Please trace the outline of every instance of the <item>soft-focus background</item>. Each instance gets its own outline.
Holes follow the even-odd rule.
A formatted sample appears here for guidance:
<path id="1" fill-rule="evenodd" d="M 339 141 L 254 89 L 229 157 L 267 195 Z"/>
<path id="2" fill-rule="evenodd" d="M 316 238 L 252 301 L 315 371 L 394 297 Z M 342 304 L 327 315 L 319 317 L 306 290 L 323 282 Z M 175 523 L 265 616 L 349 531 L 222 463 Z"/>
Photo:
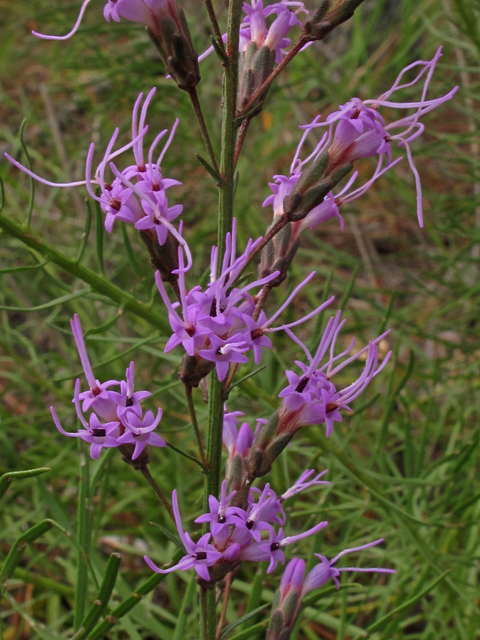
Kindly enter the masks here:
<path id="1" fill-rule="evenodd" d="M 270 309 L 313 267 L 318 275 L 285 315 L 291 320 L 333 291 L 348 320 L 340 345 L 357 336 L 361 347 L 387 324 L 393 331 L 381 346 L 383 354 L 393 348 L 394 358 L 326 441 L 323 427 L 305 427 L 267 477 L 277 491 L 283 491 L 304 468 L 328 469 L 332 486 L 302 497 L 289 507 L 289 532 L 296 532 L 326 518 L 331 524 L 315 538 L 288 549 L 287 559 L 298 553 L 311 562 L 314 550 L 329 556 L 361 540 L 385 537 L 385 544 L 350 563 L 396 567 L 396 576 L 354 576 L 364 588 L 332 594 L 303 616 L 298 638 L 472 640 L 479 637 L 480 483 L 478 479 L 480 386 L 478 314 L 480 234 L 479 63 L 479 0 L 367 0 L 352 21 L 299 56 L 271 91 L 262 114 L 253 122 L 242 160 L 236 201 L 241 243 L 264 232 L 272 211 L 261 207 L 272 175 L 286 172 L 299 139 L 298 127 L 320 113 L 324 116 L 351 97 L 375 97 L 390 86 L 399 70 L 414 60 L 431 58 L 440 43 L 445 47 L 428 95 L 437 97 L 459 83 L 458 95 L 426 119 L 427 132 L 413 147 L 423 182 L 425 229 L 418 229 L 413 179 L 404 161 L 344 213 L 344 231 L 334 221 L 304 237 L 289 280 L 271 297 Z M 68 323 L 77 312 L 88 334 L 87 347 L 99 379 L 121 378 L 132 357 L 136 360 L 137 386 L 154 392 L 149 406 L 163 406 L 162 436 L 176 446 L 195 454 L 194 440 L 177 372 L 181 353 L 162 354 L 166 335 L 113 303 L 5 234 L 0 232 L 0 472 L 48 466 L 51 472 L 37 479 L 14 482 L 0 504 L 0 563 L 23 530 L 48 516 L 75 532 L 79 474 L 78 443 L 57 434 L 48 409 L 53 404 L 66 427 L 74 428 L 72 388 L 81 367 Z M 164 162 L 166 175 L 182 180 L 183 186 L 169 192 L 172 203 L 184 203 L 185 232 L 196 261 L 188 280 L 192 287 L 204 273 L 216 227 L 216 195 L 213 183 L 193 155 L 204 153 L 187 97 L 164 77 L 164 69 L 141 27 L 127 22 L 109 25 L 102 19 L 102 2 L 92 3 L 79 34 L 63 44 L 33 39 L 30 29 L 64 34 L 75 20 L 79 3 L 68 0 L 0 0 L 0 149 L 25 162 L 19 136 L 22 119 L 28 118 L 23 136 L 35 171 L 55 181 L 81 180 L 87 148 L 92 139 L 102 150 L 117 125 L 128 141 L 131 109 L 138 92 L 158 86 L 149 114 L 150 137 L 180 117 L 180 128 Z M 142 559 L 146 549 L 158 563 L 170 560 L 175 547 L 151 522 L 171 526 L 143 478 L 112 453 L 91 464 L 94 497 L 92 565 L 101 576 L 109 552 L 120 550 L 123 560 L 115 599 L 119 601 L 150 573 Z M 68 537 L 54 529 L 28 547 L 3 604 L 4 640 L 57 638 L 71 628 L 77 552 Z M 98 233 L 94 217 L 82 263 L 100 273 L 101 255 L 107 278 L 163 314 L 147 256 L 133 229 L 116 224 L 112 235 Z M 87 210 L 85 189 L 53 190 L 36 184 L 32 231 L 73 258 L 81 244 Z M 174 638 L 175 624 L 189 573 L 173 574 L 116 626 L 111 638 Z M 285 337 L 276 333 L 273 352 L 265 354 L 266 369 L 233 389 L 228 409 L 244 411 L 248 421 L 271 414 L 285 380 L 283 371 L 302 355 Z M 197 466 L 167 449 L 152 451 L 151 471 L 167 495 L 176 487 L 188 527 L 201 510 L 202 477 Z M 210 129 L 218 145 L 221 93 L 220 64 L 213 54 L 202 65 L 200 92 Z M 21 222 L 26 219 L 31 195 L 29 179 L 1 159 L 0 170 L 5 186 L 5 213 Z M 245 565 L 234 585 L 226 621 L 243 615 L 257 567 Z M 185 5 L 198 51 L 210 44 L 206 15 L 200 0 Z M 270 601 L 282 571 L 264 579 L 260 603 Z M 314 346 L 321 325 L 312 320 L 299 334 Z M 185 637 L 196 639 L 198 612 L 194 601 Z M 343 371 L 341 382 L 348 385 L 361 369 L 362 363 Z M 207 411 L 198 390 L 195 395 L 203 430 Z M 373 169 L 365 161 L 362 176 Z M 419 88 L 403 95 L 418 97 Z M 255 369 L 242 367 L 240 377 Z"/>

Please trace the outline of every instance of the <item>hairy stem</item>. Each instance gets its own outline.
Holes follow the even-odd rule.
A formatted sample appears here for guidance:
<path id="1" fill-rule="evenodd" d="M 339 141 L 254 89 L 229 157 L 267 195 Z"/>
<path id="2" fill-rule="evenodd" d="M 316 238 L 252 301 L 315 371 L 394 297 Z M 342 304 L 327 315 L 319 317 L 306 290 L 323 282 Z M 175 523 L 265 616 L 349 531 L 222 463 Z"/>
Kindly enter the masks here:
<path id="1" fill-rule="evenodd" d="M 234 121 L 236 110 L 238 83 L 239 40 L 242 6 L 242 0 L 230 0 L 228 8 L 227 41 L 226 51 L 229 60 L 224 67 L 220 173 L 223 181 L 219 188 L 218 245 L 217 277 L 220 271 L 226 243 L 226 235 L 232 229 L 234 193 L 236 128 Z M 209 388 L 209 398 L 207 451 L 209 470 L 205 482 L 204 499 L 205 511 L 208 511 L 208 495 L 218 495 L 220 486 L 223 419 L 223 386 L 214 370 L 210 375 Z M 215 589 L 207 591 L 204 595 L 206 614 L 205 640 L 216 640 L 216 612 Z"/>

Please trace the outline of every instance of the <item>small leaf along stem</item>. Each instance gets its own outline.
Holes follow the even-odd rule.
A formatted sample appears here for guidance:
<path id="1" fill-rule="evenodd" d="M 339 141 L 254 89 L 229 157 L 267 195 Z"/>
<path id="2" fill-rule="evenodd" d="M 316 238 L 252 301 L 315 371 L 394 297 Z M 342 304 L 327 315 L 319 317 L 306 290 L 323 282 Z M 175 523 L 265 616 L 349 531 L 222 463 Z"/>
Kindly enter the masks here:
<path id="1" fill-rule="evenodd" d="M 203 445 L 194 403 L 193 401 L 192 388 L 190 385 L 185 384 L 184 387 L 187 404 L 191 419 L 196 441 L 204 468 L 208 470 L 208 461 L 206 457 Z"/>
<path id="2" fill-rule="evenodd" d="M 175 523 L 175 518 L 172 509 L 165 496 L 154 480 L 148 468 L 147 464 L 140 466 L 139 469 L 162 503 L 165 507 L 171 518 Z"/>
<path id="3" fill-rule="evenodd" d="M 210 159 L 210 161 L 216 173 L 220 175 L 220 172 L 215 154 L 210 137 L 202 111 L 196 88 L 194 88 L 188 91 L 189 96 L 201 131 L 202 137 Z"/>

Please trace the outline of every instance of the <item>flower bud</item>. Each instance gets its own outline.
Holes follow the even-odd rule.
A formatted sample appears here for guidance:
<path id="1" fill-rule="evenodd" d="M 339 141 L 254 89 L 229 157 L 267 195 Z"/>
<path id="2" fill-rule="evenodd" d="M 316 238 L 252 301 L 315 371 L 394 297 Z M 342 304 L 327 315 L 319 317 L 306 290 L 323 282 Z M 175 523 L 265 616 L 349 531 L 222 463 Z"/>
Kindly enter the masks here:
<path id="1" fill-rule="evenodd" d="M 185 354 L 182 359 L 179 371 L 179 379 L 185 384 L 191 387 L 198 387 L 203 378 L 205 378 L 215 366 L 215 364 L 196 355 L 192 356 Z"/>
<path id="2" fill-rule="evenodd" d="M 311 40 L 321 40 L 338 26 L 353 16 L 355 9 L 365 0 L 322 0 L 317 9 L 311 12 L 308 19 L 304 25 L 304 32 L 309 36 Z"/>
<path id="3" fill-rule="evenodd" d="M 304 560 L 297 558 L 293 558 L 287 566 L 282 577 L 280 588 L 276 591 L 272 606 L 272 613 L 266 636 L 266 640 L 288 640 L 299 615 L 301 607 L 301 597 L 305 568 L 305 564 Z"/>
<path id="4" fill-rule="evenodd" d="M 198 55 L 194 49 L 188 25 L 183 10 L 178 7 L 175 0 L 166 0 L 162 7 L 155 12 L 154 21 L 147 25 L 147 32 L 160 55 L 169 73 L 175 81 L 180 89 L 187 91 L 193 90 L 200 81 L 200 75 L 198 63 Z"/>
<path id="5" fill-rule="evenodd" d="M 154 269 L 159 271 L 161 275 L 162 281 L 167 282 L 174 287 L 178 279 L 178 275 L 172 272 L 178 269 L 178 249 L 179 243 L 169 231 L 165 243 L 162 245 L 159 244 L 155 231 L 149 229 L 144 230 L 140 230 L 139 234 L 149 253 L 151 263 Z"/>
<path id="6" fill-rule="evenodd" d="M 250 42 L 246 51 L 240 55 L 240 70 L 239 89 L 237 101 L 238 107 L 240 111 L 247 105 L 251 97 L 262 85 L 273 70 L 275 61 L 275 51 L 265 45 L 258 48 L 257 43 L 253 41 Z M 265 96 L 258 99 L 258 112 L 261 110 Z"/>

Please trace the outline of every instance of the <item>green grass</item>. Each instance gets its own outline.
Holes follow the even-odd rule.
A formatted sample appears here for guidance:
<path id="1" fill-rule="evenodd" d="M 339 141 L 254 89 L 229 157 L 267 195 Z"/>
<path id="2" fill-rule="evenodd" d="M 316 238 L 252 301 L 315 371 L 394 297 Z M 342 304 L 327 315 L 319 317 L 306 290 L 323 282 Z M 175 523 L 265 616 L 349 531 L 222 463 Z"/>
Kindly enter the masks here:
<path id="1" fill-rule="evenodd" d="M 315 265 L 318 276 L 289 313 L 295 317 L 324 296 L 327 282 L 339 303 L 358 269 L 345 309 L 344 343 L 355 334 L 363 344 L 383 327 L 386 314 L 394 358 L 326 442 L 323 427 L 304 428 L 276 464 L 268 479 L 279 492 L 305 468 L 328 469 L 332 486 L 299 499 L 289 507 L 288 531 L 298 531 L 324 518 L 331 524 L 314 539 L 288 550 L 287 558 L 300 554 L 311 563 L 313 551 L 332 556 L 345 547 L 383 536 L 386 542 L 354 562 L 387 563 L 398 571 L 395 576 L 343 576 L 362 586 L 329 593 L 307 609 L 296 633 L 297 639 L 472 640 L 479 637 L 480 504 L 479 459 L 480 376 L 478 335 L 479 299 L 479 79 L 478 0 L 368 1 L 343 28 L 299 56 L 271 91 L 263 112 L 252 124 L 239 167 L 240 177 L 236 200 L 241 243 L 264 232 L 272 210 L 261 208 L 271 176 L 287 170 L 299 137 L 297 125 L 326 114 L 353 95 L 372 98 L 385 90 L 402 67 L 417 58 L 428 59 L 442 42 L 445 50 L 431 85 L 431 96 L 462 85 L 454 100 L 429 116 L 426 133 L 413 147 L 425 190 L 425 230 L 417 229 L 413 180 L 403 164 L 346 212 L 344 232 L 333 222 L 304 239 L 288 280 L 272 297 L 270 309 Z M 115 608 L 152 575 L 141 558 L 146 550 L 156 562 L 169 562 L 176 548 L 151 522 L 171 527 L 144 478 L 111 453 L 90 464 L 89 495 L 81 494 L 77 443 L 57 435 L 48 408 L 53 404 L 65 426 L 73 426 L 72 389 L 80 366 L 68 323 L 75 312 L 90 333 L 86 343 L 98 378 L 119 378 L 134 357 L 139 387 L 154 392 L 150 407 L 163 406 L 162 435 L 176 447 L 196 456 L 188 410 L 176 374 L 180 353 L 163 354 L 166 332 L 114 301 L 109 293 L 92 293 L 87 284 L 5 233 L 0 233 L 0 473 L 49 466 L 50 473 L 12 481 L 0 504 L 0 563 L 4 563 L 15 541 L 30 528 L 49 517 L 73 537 L 54 526 L 27 546 L 11 579 L 1 613 L 5 640 L 58 638 L 73 628 L 77 611 L 72 600 L 79 571 L 83 578 L 86 613 L 98 595 L 92 573 L 102 582 L 110 553 L 121 552 L 122 563 L 110 606 Z M 190 285 L 204 274 L 216 228 L 216 189 L 193 153 L 204 153 L 188 100 L 164 76 L 164 70 L 141 27 L 124 22 L 109 26 L 101 16 L 102 3 L 92 4 L 80 33 L 67 43 L 40 42 L 28 35 L 31 28 L 63 34 L 73 21 L 78 8 L 65 0 L 20 2 L 0 1 L 2 36 L 0 51 L 0 149 L 24 160 L 18 131 L 25 116 L 24 138 L 35 172 L 59 180 L 81 177 L 88 144 L 94 138 L 100 150 L 118 125 L 126 141 L 132 104 L 139 92 L 158 86 L 150 111 L 151 134 L 181 118 L 178 134 L 165 159 L 165 173 L 185 183 L 172 198 L 184 205 L 186 232 L 195 260 Z M 93 217 L 81 264 L 99 274 L 102 260 L 108 280 L 162 316 L 160 296 L 153 295 L 153 274 L 143 247 L 131 228 L 126 229 L 129 245 L 119 225 L 111 235 L 98 233 Z M 109 632 L 110 638 L 197 638 L 198 605 L 194 597 L 185 622 L 183 601 L 191 574 L 169 575 Z M 51 189 L 36 184 L 31 230 L 74 260 L 80 248 L 88 209 L 84 191 Z M 276 334 L 274 351 L 265 356 L 266 368 L 234 389 L 228 407 L 243 411 L 249 420 L 270 415 L 284 382 L 283 370 L 300 356 L 286 337 Z M 176 486 L 186 526 L 190 526 L 201 509 L 203 479 L 198 465 L 168 449 L 152 452 L 152 473 L 167 496 Z M 260 578 L 263 590 L 253 588 L 256 567 L 244 565 L 234 585 L 226 622 L 243 615 L 250 595 L 249 611 L 271 600 L 282 571 Z M 27 219 L 31 194 L 29 180 L 2 160 L 0 170 L 5 188 L 5 214 L 22 223 Z M 217 148 L 221 91 L 219 62 L 212 55 L 202 65 L 200 95 Z M 199 51 L 209 45 L 206 17 L 189 20 Z M 77 539 L 78 500 L 91 512 L 89 531 Z M 194 392 L 203 433 L 208 417 L 199 390 Z M 301 333 L 314 343 L 320 329 L 313 320 Z M 90 567 L 77 550 L 91 538 Z M 262 621 L 262 613 L 235 630 L 237 634 Z M 347 384 L 357 372 L 354 365 L 342 377 Z M 186 9 L 200 14 L 199 3 L 188 2 Z M 361 254 L 358 233 L 366 248 Z"/>

